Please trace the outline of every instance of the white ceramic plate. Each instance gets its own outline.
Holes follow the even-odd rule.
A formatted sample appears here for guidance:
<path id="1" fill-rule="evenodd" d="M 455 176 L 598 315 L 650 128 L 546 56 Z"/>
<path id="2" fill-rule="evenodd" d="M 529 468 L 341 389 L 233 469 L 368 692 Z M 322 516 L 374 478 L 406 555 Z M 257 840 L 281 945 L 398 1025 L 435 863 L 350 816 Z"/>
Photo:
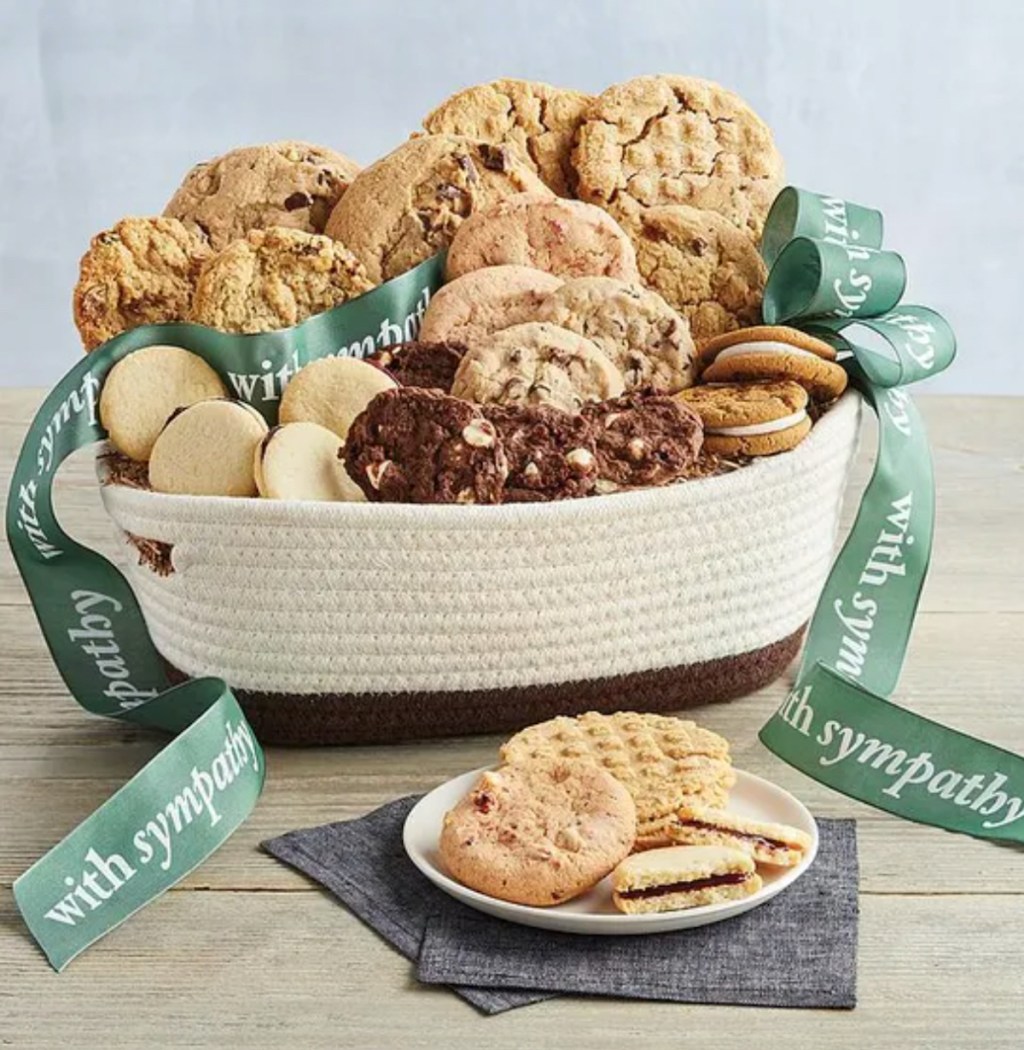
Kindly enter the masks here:
<path id="1" fill-rule="evenodd" d="M 764 887 L 751 897 L 680 911 L 625 916 L 614 908 L 608 877 L 582 896 L 552 908 L 541 908 L 502 901 L 468 888 L 449 876 L 439 855 L 438 845 L 444 815 L 470 790 L 483 770 L 479 769 L 451 779 L 424 796 L 409 813 L 404 826 L 403 839 L 406 852 L 418 869 L 436 886 L 472 908 L 512 922 L 571 933 L 609 935 L 627 935 L 670 931 L 713 923 L 738 915 L 768 901 L 800 877 L 812 863 L 819 845 L 816 823 L 807 808 L 784 789 L 750 773 L 736 769 L 737 782 L 730 795 L 729 811 L 754 819 L 787 824 L 809 833 L 813 843 L 799 866 L 791 868 L 759 868 Z"/>

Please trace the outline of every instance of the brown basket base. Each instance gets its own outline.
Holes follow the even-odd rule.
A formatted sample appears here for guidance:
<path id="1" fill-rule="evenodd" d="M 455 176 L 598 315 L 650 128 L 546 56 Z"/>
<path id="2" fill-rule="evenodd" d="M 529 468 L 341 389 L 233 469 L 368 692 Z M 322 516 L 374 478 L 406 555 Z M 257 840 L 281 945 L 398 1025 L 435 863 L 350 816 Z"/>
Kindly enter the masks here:
<path id="1" fill-rule="evenodd" d="M 746 695 L 777 679 L 798 653 L 804 627 L 791 635 L 757 650 L 695 664 L 600 679 L 520 688 L 441 692 L 290 695 L 237 689 L 233 691 L 263 745 L 304 746 L 388 743 L 438 737 L 513 731 L 558 715 L 574 715 L 590 710 L 609 712 L 617 710 L 669 712 Z M 168 664 L 168 671 L 174 683 L 186 680 L 187 675 Z"/>

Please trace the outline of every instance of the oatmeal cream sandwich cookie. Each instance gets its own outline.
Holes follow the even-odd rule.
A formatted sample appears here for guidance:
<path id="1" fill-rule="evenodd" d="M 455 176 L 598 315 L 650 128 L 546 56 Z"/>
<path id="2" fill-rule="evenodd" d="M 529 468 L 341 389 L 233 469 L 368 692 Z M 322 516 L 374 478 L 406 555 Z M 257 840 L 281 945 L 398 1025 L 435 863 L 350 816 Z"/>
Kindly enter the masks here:
<path id="1" fill-rule="evenodd" d="M 465 885 L 489 896 L 521 904 L 544 907 L 557 905 L 584 893 L 612 871 L 629 853 L 635 834 L 635 810 L 628 791 L 609 773 L 599 768 L 565 761 L 544 765 L 506 765 L 493 772 L 484 772 L 473 789 L 444 818 L 439 847 L 440 855 L 450 874 Z"/>
<path id="2" fill-rule="evenodd" d="M 807 410 L 809 396 L 803 387 L 791 381 L 696 386 L 674 395 L 701 416 L 704 427 L 704 445 L 710 451 L 720 455 L 766 456 L 790 450 L 798 445 L 811 430 L 812 422 Z"/>
<path id="3" fill-rule="evenodd" d="M 278 415 L 279 423 L 313 422 L 325 427 L 344 440 L 353 421 L 379 393 L 397 388 L 397 382 L 382 369 L 357 358 L 345 357 L 326 357 L 311 362 L 301 368 L 286 386 L 282 395 Z"/>
<path id="4" fill-rule="evenodd" d="M 449 280 L 484 267 L 506 264 L 523 265 L 544 271 L 564 279 L 586 276 L 607 276 L 635 282 L 639 277 L 634 249 L 629 237 L 613 218 L 600 208 L 584 202 L 543 195 L 524 193 L 500 200 L 478 211 L 461 226 L 452 241 L 446 263 L 446 272 Z"/>
<path id="5" fill-rule="evenodd" d="M 673 843 L 681 845 L 701 845 L 730 847 L 747 853 L 758 863 L 783 867 L 797 866 L 813 843 L 811 837 L 803 831 L 786 825 L 757 821 L 721 810 L 693 803 L 681 807 L 667 825 L 667 835 Z"/>
<path id="6" fill-rule="evenodd" d="M 291 422 L 271 428 L 257 447 L 254 459 L 254 475 L 259 495 L 266 499 L 324 501 L 361 501 L 365 499 L 362 491 L 348 476 L 340 456 L 344 445 L 333 431 L 314 422 Z"/>
<path id="7" fill-rule="evenodd" d="M 827 342 L 787 326 L 762 326 L 741 329 L 712 338 L 701 344 L 699 355 L 703 381 L 714 383 L 744 382 L 754 380 L 790 380 L 803 386 L 815 401 L 830 402 L 840 396 L 846 388 L 848 381 L 847 372 L 835 362 L 836 352 Z"/>
<path id="8" fill-rule="evenodd" d="M 749 897 L 761 889 L 762 881 L 750 856 L 739 850 L 715 846 L 676 846 L 634 854 L 620 863 L 612 873 L 613 903 L 621 911 L 630 915 L 687 909 Z"/>
<path id="9" fill-rule="evenodd" d="M 390 345 L 380 349 L 363 359 L 368 363 L 386 371 L 399 385 L 439 390 L 449 394 L 457 370 L 466 349 L 465 345 L 443 340 L 421 340 Z"/>

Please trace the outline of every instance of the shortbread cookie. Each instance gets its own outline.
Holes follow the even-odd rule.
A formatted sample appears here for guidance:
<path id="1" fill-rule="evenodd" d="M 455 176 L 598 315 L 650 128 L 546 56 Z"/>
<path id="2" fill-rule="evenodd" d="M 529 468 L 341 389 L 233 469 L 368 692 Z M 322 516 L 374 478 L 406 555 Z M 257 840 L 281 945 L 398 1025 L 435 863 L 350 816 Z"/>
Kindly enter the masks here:
<path id="1" fill-rule="evenodd" d="M 598 462 L 597 490 L 606 492 L 624 488 L 664 485 L 688 475 L 695 465 L 703 443 L 703 430 L 700 416 L 679 401 L 667 396 L 649 396 L 627 395 L 616 399 L 584 406 L 583 413 L 592 423 Z"/>
<path id="2" fill-rule="evenodd" d="M 299 141 L 282 141 L 236 149 L 191 168 L 165 209 L 163 214 L 180 220 L 219 250 L 253 230 L 276 226 L 294 228 L 310 233 L 322 233 L 331 211 L 361 168 L 354 161 L 328 148 Z"/>
<path id="3" fill-rule="evenodd" d="M 499 503 L 509 466 L 494 425 L 483 416 L 477 406 L 433 390 L 402 387 L 379 394 L 354 421 L 346 439 L 345 460 L 348 473 L 371 501 L 425 503 Z"/>
<path id="4" fill-rule="evenodd" d="M 520 763 L 570 760 L 604 767 L 624 783 L 636 803 L 638 826 L 648 825 L 675 812 L 684 799 L 715 799 L 714 805 L 723 805 L 735 778 L 730 762 L 728 741 L 690 721 L 660 715 L 619 712 L 609 715 L 590 712 L 573 718 L 563 716 L 525 728 L 500 747 L 501 761 Z"/>
<path id="5" fill-rule="evenodd" d="M 435 389 L 449 393 L 457 369 L 465 352 L 465 346 L 457 343 L 442 341 L 417 341 L 391 345 L 377 351 L 364 360 L 369 363 L 385 369 L 399 385 Z"/>
<path id="6" fill-rule="evenodd" d="M 635 215 L 645 207 L 667 204 L 682 204 L 715 211 L 759 239 L 769 207 L 783 184 L 783 164 L 767 126 L 742 99 L 716 84 L 696 78 L 677 76 L 644 76 L 607 88 L 585 112 L 572 158 L 578 177 L 578 197 L 624 215 Z"/>
<path id="7" fill-rule="evenodd" d="M 635 251 L 627 233 L 601 208 L 579 201 L 561 199 L 550 195 L 520 194 L 496 202 L 479 210 L 462 224 L 452 241 L 446 264 L 447 278 L 451 280 L 483 267 L 510 264 L 532 267 L 565 279 L 587 276 L 606 276 L 631 281 L 639 280 Z"/>
<path id="8" fill-rule="evenodd" d="M 666 826 L 669 838 L 677 845 L 704 845 L 730 847 L 746 853 L 758 863 L 784 867 L 797 866 L 812 845 L 812 839 L 807 833 L 787 825 L 754 820 L 698 804 L 683 805 Z"/>
<path id="9" fill-rule="evenodd" d="M 835 350 L 822 340 L 787 326 L 756 326 L 735 331 L 711 339 L 701 345 L 700 354 L 703 381 L 715 383 L 760 380 L 790 380 L 804 386 L 811 397 L 820 402 L 832 401 L 843 393 L 848 383 L 846 371 L 835 362 Z"/>
<path id="10" fill-rule="evenodd" d="M 535 320 L 550 322 L 576 332 L 597 344 L 622 372 L 627 391 L 644 389 L 670 393 L 691 385 L 694 378 L 695 351 L 688 324 L 659 294 L 637 285 L 605 277 L 585 277 L 569 281 L 547 296 L 536 312 Z"/>
<path id="11" fill-rule="evenodd" d="M 461 362 L 452 386 L 452 395 L 481 403 L 494 402 L 501 404 L 548 404 L 566 411 L 578 411 L 586 402 L 603 400 L 623 393 L 623 379 L 617 368 L 594 343 L 575 333 L 551 324 L 529 322 L 504 329 L 470 348 Z"/>
<path id="12" fill-rule="evenodd" d="M 713 846 L 676 846 L 632 855 L 621 862 L 612 874 L 613 904 L 626 915 L 678 910 L 704 906 L 751 896 L 762 888 L 762 881 L 751 858 L 743 851 Z"/>
<path id="13" fill-rule="evenodd" d="M 592 428 L 585 417 L 547 405 L 508 405 L 484 404 L 482 413 L 494 424 L 506 453 L 509 469 L 503 495 L 504 502 L 544 501 L 580 497 L 592 491 L 597 475 L 598 462 Z"/>
<path id="14" fill-rule="evenodd" d="M 684 390 L 675 396 L 697 412 L 704 424 L 704 446 L 711 452 L 725 456 L 766 456 L 790 450 L 800 443 L 811 430 L 812 422 L 807 412 L 808 394 L 802 386 L 789 380 L 739 384 L 703 385 Z"/>
<path id="15" fill-rule="evenodd" d="M 286 328 L 358 296 L 372 287 L 360 262 L 341 244 L 326 237 L 298 230 L 274 227 L 264 230 L 255 230 L 224 248 L 205 263 L 199 275 L 190 316 L 191 320 L 223 331 L 241 333 L 267 332 Z"/>
<path id="16" fill-rule="evenodd" d="M 86 351 L 91 350 L 125 331 L 144 325 L 182 321 L 187 317 L 201 266 L 211 253 L 204 241 L 173 218 L 135 218 L 129 217 L 93 237 L 88 250 L 81 259 L 79 276 L 73 295 L 74 320 Z"/>
<path id="17" fill-rule="evenodd" d="M 148 461 L 155 440 L 171 415 L 178 409 L 205 399 L 226 397 L 227 390 L 217 373 L 198 355 L 175 346 L 150 346 L 133 352 L 113 366 L 104 381 L 99 402 L 100 419 L 114 448 L 137 461 Z"/>
<path id="18" fill-rule="evenodd" d="M 446 284 L 432 297 L 424 316 L 419 338 L 425 341 L 452 341 L 469 346 L 501 329 L 535 319 L 538 308 L 548 295 L 561 286 L 561 280 L 553 275 L 530 267 L 510 264 L 485 267 L 466 274 Z"/>
<path id="19" fill-rule="evenodd" d="M 333 431 L 313 422 L 293 422 L 271 428 L 257 447 L 254 460 L 254 473 L 259 495 L 265 498 L 283 500 L 335 501 L 361 501 L 365 498 L 361 489 L 350 480 L 340 457 L 343 451 L 343 443 Z"/>
<path id="20" fill-rule="evenodd" d="M 356 358 L 346 357 L 326 357 L 308 363 L 293 377 L 285 388 L 280 402 L 278 418 L 281 424 L 304 421 L 317 423 L 327 428 L 344 441 L 353 421 L 379 393 L 397 388 L 397 384 L 393 378 L 380 368 Z"/>
<path id="21" fill-rule="evenodd" d="M 581 895 L 610 873 L 629 853 L 635 834 L 635 810 L 628 792 L 613 776 L 597 767 L 561 762 L 543 766 L 504 766 L 493 772 L 484 772 L 475 786 L 444 818 L 439 845 L 440 856 L 452 877 L 473 889 L 499 899 L 532 906 L 553 906 Z"/>
<path id="22" fill-rule="evenodd" d="M 716 335 L 758 321 L 767 271 L 753 240 L 715 212 L 676 205 L 647 209 L 629 226 L 635 243 L 638 264 L 644 284 L 656 291 L 688 320 L 692 336 L 697 343 Z"/>
<path id="23" fill-rule="evenodd" d="M 509 146 L 488 144 L 453 135 L 427 135 L 411 139 L 359 174 L 333 211 L 324 232 L 346 244 L 363 263 L 373 283 L 380 283 L 405 272 L 448 246 L 461 222 L 471 213 L 496 200 L 525 191 L 551 194 L 525 161 Z"/>
<path id="24" fill-rule="evenodd" d="M 423 127 L 429 132 L 454 134 L 496 144 L 508 144 L 515 148 L 550 189 L 561 196 L 571 196 L 575 180 L 570 157 L 573 140 L 585 109 L 593 98 L 577 91 L 555 87 L 544 83 L 511 79 L 501 79 L 467 88 L 450 97 L 424 118 Z"/>
<path id="25" fill-rule="evenodd" d="M 261 415 L 250 406 L 242 402 L 219 398 L 198 402 L 181 410 L 169 420 L 154 443 L 149 462 L 149 481 L 154 491 L 175 494 L 244 497 L 257 495 L 254 467 L 255 453 L 268 428 Z"/>

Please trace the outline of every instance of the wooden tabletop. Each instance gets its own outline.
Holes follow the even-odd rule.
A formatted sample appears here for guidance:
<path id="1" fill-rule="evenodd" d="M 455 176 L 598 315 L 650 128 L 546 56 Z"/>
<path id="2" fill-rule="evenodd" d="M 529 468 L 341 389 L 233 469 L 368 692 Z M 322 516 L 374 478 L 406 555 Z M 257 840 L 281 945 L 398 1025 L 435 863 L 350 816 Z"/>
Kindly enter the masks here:
<path id="1" fill-rule="evenodd" d="M 164 742 L 154 734 L 88 716 L 69 698 L 52 664 L 7 548 L 0 557 L 0 701 L 0 1046 L 52 1048 L 73 1045 L 119 1048 L 202 1046 L 264 1048 L 485 1046 L 508 1047 L 734 1046 L 804 1048 L 1022 1049 L 1024 1042 L 1024 852 L 906 823 L 836 795 L 781 763 L 759 745 L 755 735 L 785 692 L 783 681 L 747 699 L 703 709 L 697 717 L 732 740 L 737 765 L 770 778 L 799 795 L 818 816 L 858 818 L 861 869 L 859 1005 L 853 1012 L 692 1006 L 565 997 L 488 1019 L 445 990 L 417 985 L 408 962 L 310 882 L 258 851 L 258 841 L 286 830 L 360 815 L 392 798 L 428 788 L 453 775 L 493 760 L 497 738 L 484 737 L 388 747 L 269 752 L 266 791 L 250 820 L 200 869 L 55 976 L 29 937 L 14 907 L 11 882 L 154 755 Z M 933 443 L 939 489 L 935 556 L 897 698 L 919 712 L 1022 753 L 1024 741 L 1024 399 L 920 398 Z M 56 503 L 66 530 L 89 544 L 110 551 L 115 541 L 96 494 L 91 463 L 80 455 L 63 474 Z M 0 391 L 0 457 L 6 494 L 14 457 L 41 391 Z M 853 491 L 865 482 L 873 439 L 867 430 Z"/>

